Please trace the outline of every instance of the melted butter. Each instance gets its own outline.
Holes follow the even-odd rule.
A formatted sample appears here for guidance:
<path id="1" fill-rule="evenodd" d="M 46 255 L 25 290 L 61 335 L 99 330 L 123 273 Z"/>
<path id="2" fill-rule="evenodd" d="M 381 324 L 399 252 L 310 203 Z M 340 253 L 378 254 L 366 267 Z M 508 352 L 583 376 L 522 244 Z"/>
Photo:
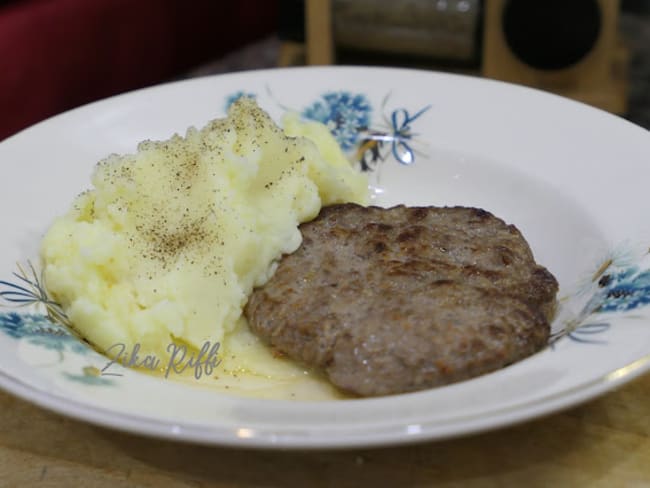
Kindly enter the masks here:
<path id="1" fill-rule="evenodd" d="M 166 363 L 157 370 L 139 367 L 134 369 L 160 378 L 164 381 L 174 381 L 193 386 L 213 390 L 220 393 L 236 396 L 266 399 L 274 399 L 308 401 L 319 401 L 349 398 L 349 396 L 332 386 L 321 372 L 303 366 L 289 359 L 275 356 L 269 347 L 251 332 L 245 320 L 241 318 L 233 332 L 227 335 L 218 352 L 219 363 L 210 374 L 205 374 L 205 368 L 197 379 L 195 368 L 187 367 L 182 373 L 170 372 L 165 379 Z M 188 354 L 197 353 L 196 349 L 188 349 Z"/>

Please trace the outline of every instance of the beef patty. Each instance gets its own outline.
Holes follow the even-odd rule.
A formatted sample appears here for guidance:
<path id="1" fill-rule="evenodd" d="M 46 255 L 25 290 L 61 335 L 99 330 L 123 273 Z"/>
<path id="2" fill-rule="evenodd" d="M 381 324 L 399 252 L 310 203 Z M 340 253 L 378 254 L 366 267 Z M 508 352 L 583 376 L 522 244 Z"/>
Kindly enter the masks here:
<path id="1" fill-rule="evenodd" d="M 300 226 L 304 241 L 298 250 L 282 259 L 273 277 L 262 287 L 253 291 L 245 310 L 251 328 L 277 350 L 295 359 L 324 370 L 331 382 L 346 391 L 364 396 L 385 395 L 419 390 L 455 382 L 495 370 L 533 354 L 546 344 L 558 286 L 554 277 L 543 267 L 536 264 L 528 244 L 517 229 L 486 211 L 477 208 L 395 207 L 389 209 L 343 204 L 324 208 L 316 219 Z"/>

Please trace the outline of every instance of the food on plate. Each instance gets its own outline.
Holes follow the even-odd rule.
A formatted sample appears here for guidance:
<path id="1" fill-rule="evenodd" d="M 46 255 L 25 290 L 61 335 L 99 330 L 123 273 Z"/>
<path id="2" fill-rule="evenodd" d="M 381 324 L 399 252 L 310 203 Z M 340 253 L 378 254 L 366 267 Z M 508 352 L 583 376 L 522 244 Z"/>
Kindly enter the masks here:
<path id="1" fill-rule="evenodd" d="M 368 396 L 402 393 L 447 384 L 490 372 L 535 353 L 546 344 L 558 286 L 554 277 L 534 260 L 530 248 L 517 229 L 479 208 L 364 207 L 369 193 L 367 177 L 353 168 L 325 126 L 288 115 L 281 130 L 251 99 L 243 98 L 231 105 L 228 116 L 164 141 L 142 141 L 136 154 L 110 156 L 97 165 L 92 180 L 94 188 L 78 196 L 69 212 L 55 221 L 43 239 L 41 252 L 46 286 L 53 299 L 59 302 L 76 330 L 101 351 L 136 351 L 142 357 L 160 358 L 166 377 L 171 364 L 164 361 L 172 346 L 186 345 L 195 350 L 217 351 L 224 360 L 215 378 L 226 389 L 232 386 L 241 393 L 271 396 L 268 385 L 285 397 L 301 392 L 308 398 L 337 398 L 341 393 Z"/>
<path id="2" fill-rule="evenodd" d="M 419 390 L 455 382 L 493 371 L 531 355 L 546 345 L 549 335 L 549 322 L 554 310 L 558 285 L 551 273 L 536 263 L 528 244 L 517 229 L 482 209 L 458 207 L 441 208 L 399 206 L 387 209 L 344 204 L 325 207 L 316 219 L 300 226 L 304 241 L 299 249 L 283 258 L 272 278 L 252 293 L 245 310 L 250 327 L 278 351 L 305 364 L 322 368 L 332 383 L 345 391 L 364 396 L 385 395 Z"/>
<path id="3" fill-rule="evenodd" d="M 189 128 L 185 136 L 174 135 L 168 141 L 143 141 L 135 154 L 109 156 L 96 166 L 92 179 L 94 188 L 78 196 L 69 212 L 55 221 L 43 239 L 41 253 L 46 285 L 53 299 L 59 302 L 76 330 L 104 352 L 116 344 L 124 344 L 129 351 L 138 343 L 140 355 L 151 354 L 164 359 L 172 340 L 199 349 L 207 342 L 219 342 L 234 329 L 253 286 L 261 286 L 273 273 L 277 259 L 294 251 L 302 243 L 298 224 L 313 219 L 324 205 L 350 201 L 364 203 L 368 194 L 366 177 L 352 167 L 324 126 L 312 123 L 303 127 L 297 119 L 289 119 L 291 137 L 285 134 L 252 99 L 243 98 L 232 105 L 226 118 L 214 120 L 201 129 Z M 299 136 L 304 131 L 310 138 Z"/>

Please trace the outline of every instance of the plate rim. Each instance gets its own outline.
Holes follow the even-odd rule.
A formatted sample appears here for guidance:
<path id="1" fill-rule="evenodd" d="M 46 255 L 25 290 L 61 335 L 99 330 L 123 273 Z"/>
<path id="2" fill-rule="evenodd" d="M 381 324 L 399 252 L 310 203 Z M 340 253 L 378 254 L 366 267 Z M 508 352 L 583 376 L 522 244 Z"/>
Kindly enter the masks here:
<path id="1" fill-rule="evenodd" d="M 197 423 L 175 422 L 122 412 L 81 402 L 44 391 L 26 383 L 0 370 L 0 387 L 24 400 L 50 411 L 72 419 L 84 421 L 101 427 L 163 439 L 216 446 L 267 449 L 271 448 L 294 449 L 347 449 L 365 447 L 393 446 L 431 441 L 441 441 L 452 438 L 492 431 L 545 417 L 591 400 L 650 372 L 650 353 L 591 381 L 544 397 L 490 411 L 486 416 L 484 412 L 444 421 L 423 422 L 424 428 L 404 435 L 393 431 L 394 425 L 384 431 L 376 428 L 368 434 L 356 433 L 342 443 L 340 437 L 311 437 L 307 435 L 292 436 L 291 429 L 284 434 L 280 428 L 273 432 L 258 432 L 245 426 L 219 427 Z M 307 403 L 287 400 L 273 400 L 245 399 L 254 402 L 267 401 L 289 405 L 301 405 Z M 318 405 L 335 404 L 341 401 L 319 401 Z M 437 432 L 437 424 L 447 425 L 443 432 Z M 246 430 L 246 436 L 237 435 L 239 430 Z M 427 394 L 423 391 L 406 395 Z M 382 401 L 374 398 L 359 400 Z M 468 426 L 467 419 L 476 423 Z M 225 430 L 226 434 L 213 434 Z M 396 395 L 393 400 L 404 395 Z"/>
<path id="2" fill-rule="evenodd" d="M 281 442 L 274 441 L 271 436 L 262 435 L 244 438 L 229 436 L 208 439 L 193 430 L 198 427 L 192 424 L 184 425 L 147 417 L 141 417 L 60 397 L 24 383 L 0 369 L 0 387 L 25 400 L 62 415 L 119 430 L 175 440 L 214 445 L 265 448 L 277 447 L 288 448 L 344 448 L 393 445 L 422 441 L 441 440 L 500 428 L 554 413 L 587 401 L 650 371 L 650 354 L 643 357 L 588 383 L 584 383 L 575 388 L 569 388 L 553 395 L 558 402 L 550 407 L 535 412 L 535 405 L 548 405 L 548 399 L 544 397 L 536 400 L 531 407 L 508 407 L 518 411 L 520 415 L 508 416 L 496 409 L 487 418 L 498 418 L 479 428 L 465 428 L 439 435 L 435 428 L 411 435 L 378 434 L 376 438 L 370 438 L 356 433 L 356 439 L 348 439 L 342 443 L 336 438 L 312 438 L 301 436 L 294 439 L 284 437 Z M 621 117 L 577 101 L 530 87 L 467 75 L 406 68 L 359 66 L 311 66 L 307 67 L 274 68 L 222 74 L 172 81 L 127 92 L 89 103 L 46 119 L 1 141 L 0 145 L 4 145 L 22 137 L 31 130 L 44 126 L 77 111 L 90 110 L 102 104 L 110 104 L 123 97 L 131 97 L 141 93 L 174 85 L 189 84 L 202 79 L 261 76 L 268 72 L 291 71 L 311 72 L 316 71 L 387 71 L 446 77 L 451 79 L 458 78 L 469 78 L 478 83 L 494 83 L 507 86 L 509 90 L 514 89 L 533 92 L 536 96 L 555 97 L 584 109 L 593 110 L 614 118 L 631 128 L 640 129 L 646 133 L 650 131 Z M 65 410 L 71 405 L 75 406 L 75 412 Z M 449 424 L 456 424 L 457 420 L 452 420 Z M 213 430 L 218 428 L 212 426 L 206 428 Z M 125 421 L 130 427 L 124 427 Z"/>

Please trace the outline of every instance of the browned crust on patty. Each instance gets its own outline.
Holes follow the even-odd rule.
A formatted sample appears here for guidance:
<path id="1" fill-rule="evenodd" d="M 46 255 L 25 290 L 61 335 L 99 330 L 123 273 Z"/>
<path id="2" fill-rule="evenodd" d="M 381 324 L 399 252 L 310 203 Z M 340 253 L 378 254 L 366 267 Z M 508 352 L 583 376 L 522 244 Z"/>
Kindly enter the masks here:
<path id="1" fill-rule="evenodd" d="M 495 370 L 533 354 L 548 342 L 550 316 L 558 287 L 556 280 L 546 269 L 536 264 L 530 248 L 518 230 L 482 209 L 461 207 L 394 207 L 389 209 L 343 204 L 324 208 L 316 219 L 301 226 L 304 241 L 298 250 L 282 259 L 275 274 L 266 285 L 254 291 L 245 309 L 250 327 L 273 347 L 297 360 L 323 369 L 333 383 L 342 389 L 360 395 L 384 395 L 418 390 L 455 382 Z"/>

